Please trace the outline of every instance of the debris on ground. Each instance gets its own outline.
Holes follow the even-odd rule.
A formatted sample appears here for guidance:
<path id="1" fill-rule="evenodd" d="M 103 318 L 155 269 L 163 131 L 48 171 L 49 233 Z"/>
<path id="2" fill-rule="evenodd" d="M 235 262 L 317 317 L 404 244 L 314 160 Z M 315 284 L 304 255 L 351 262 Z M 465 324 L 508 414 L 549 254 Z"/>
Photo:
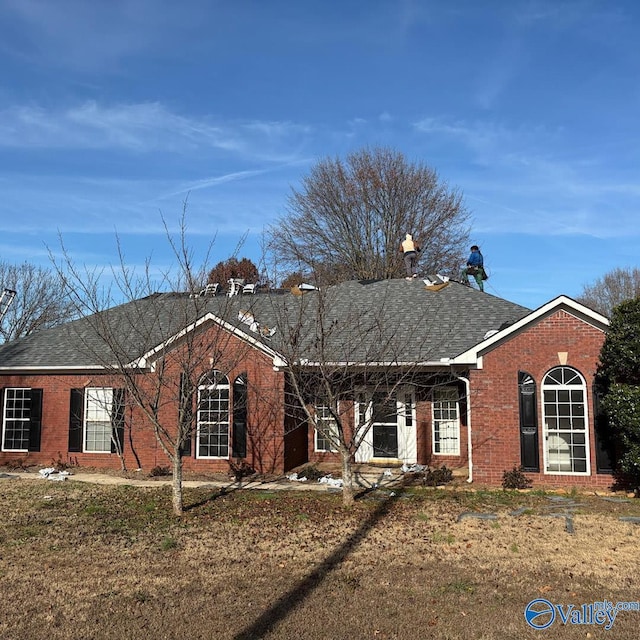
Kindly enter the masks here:
<path id="1" fill-rule="evenodd" d="M 286 476 L 287 479 L 291 481 L 303 482 L 307 482 L 308 478 L 304 476 L 299 476 L 297 472 L 295 472 L 291 474 Z"/>
<path id="2" fill-rule="evenodd" d="M 400 470 L 404 473 L 422 473 L 428 471 L 428 466 L 419 464 L 410 464 L 412 465 L 403 464 Z"/>
<path id="3" fill-rule="evenodd" d="M 54 481 L 63 481 L 67 479 L 67 477 L 71 475 L 67 470 L 60 471 L 52 467 L 39 470 L 39 475 L 46 479 Z"/>
<path id="4" fill-rule="evenodd" d="M 322 484 L 326 484 L 330 487 L 339 488 L 343 488 L 343 480 L 340 478 L 333 478 L 330 474 L 319 478 L 318 482 Z"/>

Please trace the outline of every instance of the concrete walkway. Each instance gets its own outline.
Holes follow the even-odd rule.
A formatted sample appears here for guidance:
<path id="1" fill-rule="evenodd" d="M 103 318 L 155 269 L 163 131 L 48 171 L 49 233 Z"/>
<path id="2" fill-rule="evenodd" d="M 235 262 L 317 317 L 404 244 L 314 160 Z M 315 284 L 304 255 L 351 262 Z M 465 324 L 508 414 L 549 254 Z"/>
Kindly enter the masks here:
<path id="1" fill-rule="evenodd" d="M 317 480 L 297 481 L 285 476 L 267 480 L 249 478 L 239 481 L 228 479 L 183 480 L 183 488 L 212 488 L 231 490 L 245 489 L 250 490 L 295 490 L 318 491 L 336 491 L 341 489 L 330 477 L 325 477 L 323 483 Z M 47 476 L 35 471 L 12 471 L 0 474 L 0 480 L 29 480 L 41 482 L 68 481 L 107 485 L 121 485 L 143 487 L 151 487 L 172 486 L 171 476 L 154 479 L 146 478 L 128 478 L 110 474 L 83 472 L 53 472 Z M 391 488 L 396 486 L 403 475 L 399 469 L 377 469 L 375 470 L 358 471 L 354 474 L 356 487 L 362 489 Z"/>

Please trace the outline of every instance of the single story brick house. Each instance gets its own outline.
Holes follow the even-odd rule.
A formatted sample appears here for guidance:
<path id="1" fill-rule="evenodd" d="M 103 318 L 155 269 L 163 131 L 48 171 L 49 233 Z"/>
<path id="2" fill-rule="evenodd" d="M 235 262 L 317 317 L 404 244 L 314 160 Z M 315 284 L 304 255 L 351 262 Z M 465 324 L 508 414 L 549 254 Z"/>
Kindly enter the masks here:
<path id="1" fill-rule="evenodd" d="M 446 465 L 464 472 L 470 482 L 499 487 L 504 471 L 521 465 L 536 486 L 610 487 L 613 477 L 596 428 L 598 412 L 593 380 L 609 320 L 568 297 L 559 296 L 534 311 L 456 282 L 432 276 L 424 280 L 348 281 L 321 291 L 305 285 L 283 292 L 211 288 L 201 294 L 158 293 L 0 346 L 0 375 L 2 430 L 0 465 L 16 459 L 47 466 L 58 460 L 80 466 L 147 469 L 168 464 L 150 421 L 111 365 L 114 359 L 134 373 L 141 386 L 166 393 L 157 405 L 165 424 L 177 423 L 185 386 L 179 355 L 189 348 L 198 354 L 192 393 L 186 395 L 195 428 L 183 449 L 185 470 L 220 472 L 241 461 L 261 473 L 283 473 L 304 463 L 339 459 L 329 440 L 311 426 L 300 411 L 289 410 L 296 375 L 302 371 L 313 379 L 352 385 L 341 394 L 340 411 L 349 430 L 370 425 L 353 459 L 358 463 Z M 332 421 L 321 401 L 309 395 L 319 420 Z"/>

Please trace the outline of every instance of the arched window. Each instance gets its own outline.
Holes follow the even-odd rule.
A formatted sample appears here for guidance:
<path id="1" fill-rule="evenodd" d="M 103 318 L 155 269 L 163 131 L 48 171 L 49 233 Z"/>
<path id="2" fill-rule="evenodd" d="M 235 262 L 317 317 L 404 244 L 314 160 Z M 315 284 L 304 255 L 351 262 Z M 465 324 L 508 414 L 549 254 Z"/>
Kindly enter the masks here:
<path id="1" fill-rule="evenodd" d="M 589 474 L 589 449 L 586 395 L 586 384 L 580 373 L 569 367 L 557 367 L 548 372 L 542 381 L 542 392 L 545 447 L 545 469 L 547 473 L 578 474 Z"/>
<path id="2" fill-rule="evenodd" d="M 230 390 L 228 377 L 218 371 L 212 371 L 201 379 L 198 388 L 197 437 L 197 458 L 229 458 L 229 402 Z"/>

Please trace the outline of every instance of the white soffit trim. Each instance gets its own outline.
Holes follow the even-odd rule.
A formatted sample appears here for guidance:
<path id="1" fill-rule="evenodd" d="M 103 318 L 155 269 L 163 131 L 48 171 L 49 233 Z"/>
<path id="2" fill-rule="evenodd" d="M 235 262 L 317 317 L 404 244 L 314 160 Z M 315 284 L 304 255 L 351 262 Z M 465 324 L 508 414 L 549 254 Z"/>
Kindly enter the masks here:
<path id="1" fill-rule="evenodd" d="M 482 354 L 498 343 L 503 341 L 507 337 L 520 331 L 527 326 L 558 311 L 565 311 L 569 314 L 603 332 L 609 327 L 610 322 L 606 317 L 572 299 L 562 294 L 522 318 L 508 327 L 484 340 L 468 350 L 451 359 L 451 364 L 476 364 L 482 369 Z"/>

